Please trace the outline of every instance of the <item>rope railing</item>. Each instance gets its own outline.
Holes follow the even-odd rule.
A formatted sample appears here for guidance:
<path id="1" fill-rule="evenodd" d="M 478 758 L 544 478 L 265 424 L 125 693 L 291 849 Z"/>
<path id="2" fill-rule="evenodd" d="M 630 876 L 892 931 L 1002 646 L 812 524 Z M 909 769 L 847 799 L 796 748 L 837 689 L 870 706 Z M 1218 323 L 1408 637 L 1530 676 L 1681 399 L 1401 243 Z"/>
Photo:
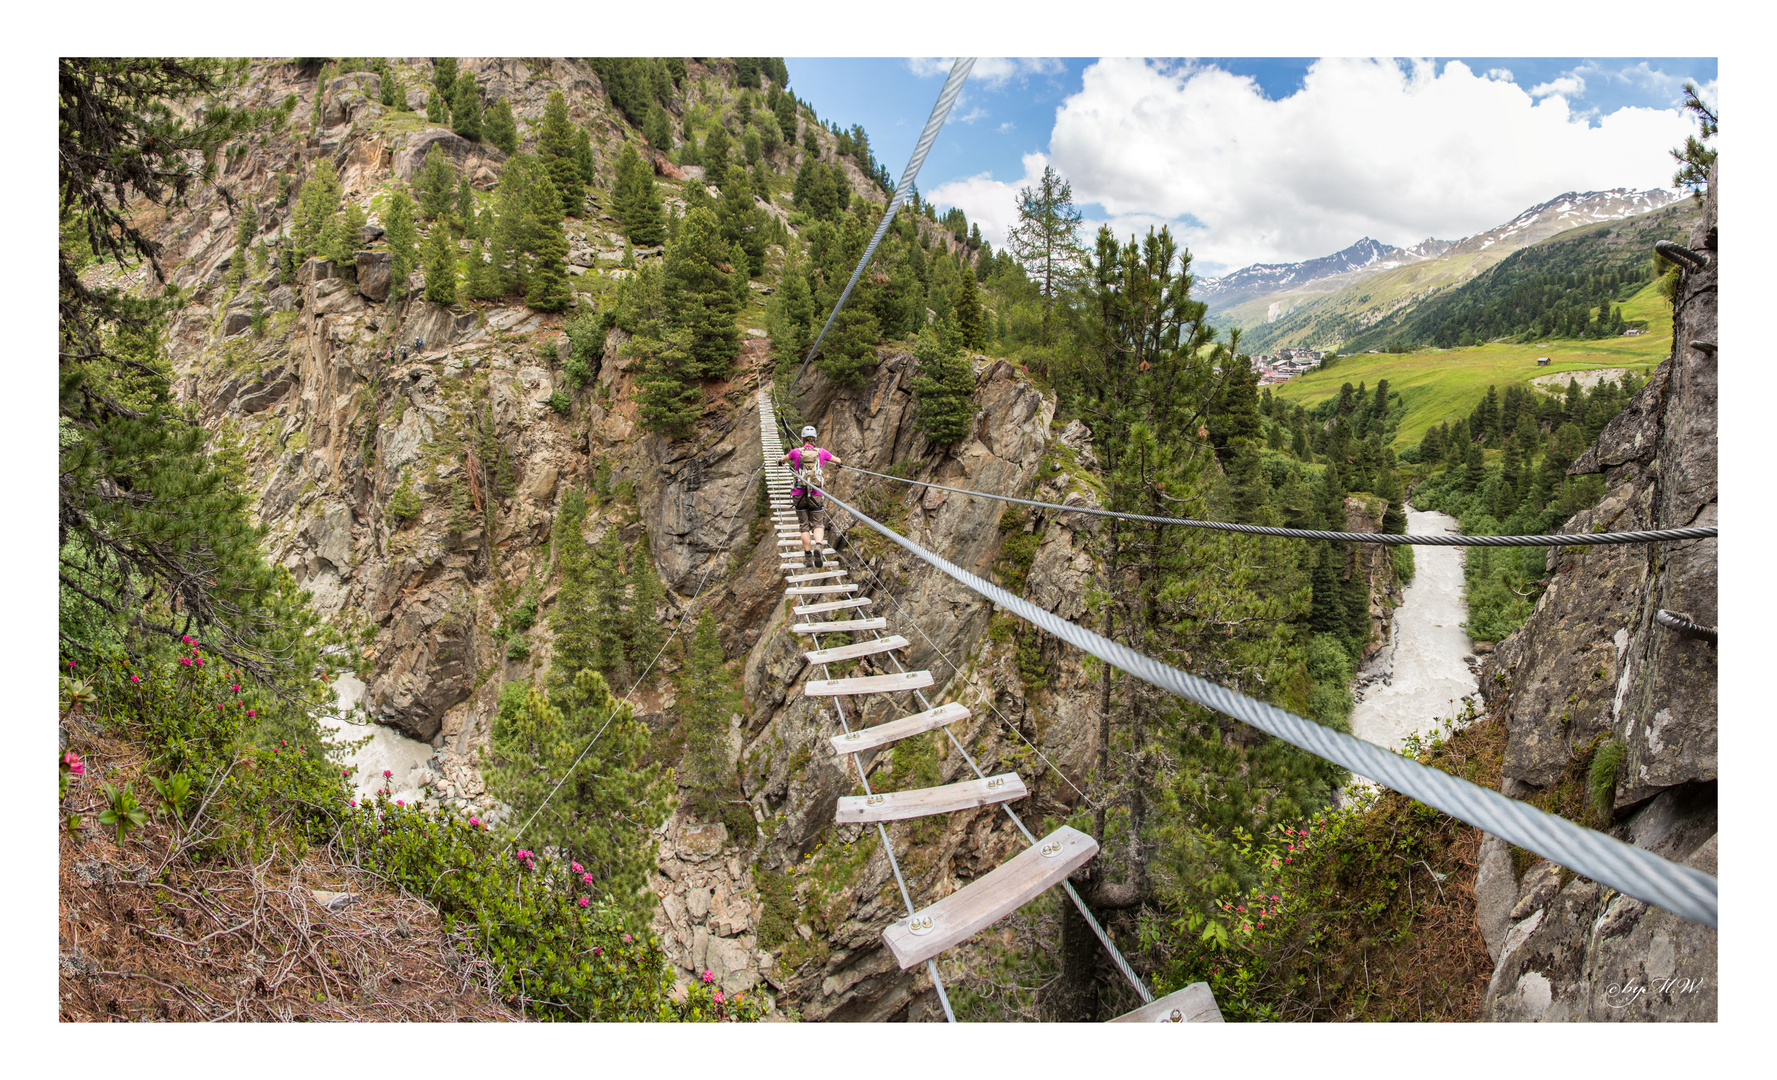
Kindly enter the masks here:
<path id="1" fill-rule="evenodd" d="M 1718 918 L 1718 881 L 1713 877 L 1392 752 L 1166 665 L 1059 617 L 952 564 L 878 522 L 828 491 L 822 495 L 892 542 L 977 593 L 1045 631 L 1145 682 L 1245 723 L 1637 899 L 1714 928 Z"/>
<path id="2" fill-rule="evenodd" d="M 1082 506 L 1070 506 L 947 486 L 846 466 L 849 471 L 913 486 L 1057 511 L 1254 535 L 1396 546 L 1533 547 L 1645 543 L 1717 537 L 1717 526 L 1619 532 L 1529 536 L 1492 536 L 1360 533 L 1294 529 L 1137 514 Z"/>
<path id="3" fill-rule="evenodd" d="M 792 386 L 799 382 L 851 293 L 855 285 L 910 191 L 921 167 L 964 83 L 974 63 L 973 57 L 958 57 L 955 62 L 893 196 L 874 235 L 864 251 L 851 277 L 798 371 Z"/>

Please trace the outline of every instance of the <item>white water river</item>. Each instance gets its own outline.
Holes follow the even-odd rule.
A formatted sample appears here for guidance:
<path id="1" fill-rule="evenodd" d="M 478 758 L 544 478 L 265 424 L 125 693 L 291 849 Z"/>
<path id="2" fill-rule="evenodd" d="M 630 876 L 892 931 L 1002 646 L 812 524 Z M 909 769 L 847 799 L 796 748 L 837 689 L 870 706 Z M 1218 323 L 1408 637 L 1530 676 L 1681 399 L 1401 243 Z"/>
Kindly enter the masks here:
<path id="1" fill-rule="evenodd" d="M 1478 690 L 1477 678 L 1467 665 L 1473 647 L 1461 625 L 1468 615 L 1463 591 L 1463 548 L 1415 546 L 1416 573 L 1413 582 L 1404 588 L 1404 602 L 1395 612 L 1394 645 L 1373 659 L 1359 677 L 1375 679 L 1357 691 L 1358 699 L 1350 718 L 1353 735 L 1392 750 L 1400 750 L 1407 735 L 1417 731 L 1429 735 L 1463 709 L 1464 699 Z M 1442 513 L 1408 509 L 1409 534 L 1459 533 L 1456 520 Z"/>
<path id="2" fill-rule="evenodd" d="M 345 672 L 334 683 L 338 698 L 338 715 L 318 717 L 322 730 L 333 732 L 336 739 L 353 740 L 370 734 L 370 742 L 346 759 L 345 765 L 356 766 L 351 782 L 356 798 L 370 798 L 384 783 L 383 771 L 388 770 L 392 775 L 388 780 L 392 797 L 413 806 L 422 793 L 410 775 L 436 753 L 430 744 L 405 737 L 393 728 L 372 722 L 354 724 L 343 718 L 353 713 L 367 686 L 350 672 Z M 355 718 L 364 719 L 361 712 Z"/>

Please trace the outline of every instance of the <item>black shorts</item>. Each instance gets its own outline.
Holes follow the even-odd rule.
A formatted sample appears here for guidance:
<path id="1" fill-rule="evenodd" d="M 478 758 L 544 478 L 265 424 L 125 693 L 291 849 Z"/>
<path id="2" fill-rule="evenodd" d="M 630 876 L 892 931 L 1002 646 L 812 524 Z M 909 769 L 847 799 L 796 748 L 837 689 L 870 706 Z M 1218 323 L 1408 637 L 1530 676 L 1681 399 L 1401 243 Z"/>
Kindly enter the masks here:
<path id="1" fill-rule="evenodd" d="M 828 523 L 828 513 L 824 505 L 817 503 L 810 509 L 799 505 L 794 507 L 802 529 L 806 531 L 818 528 L 825 528 Z"/>

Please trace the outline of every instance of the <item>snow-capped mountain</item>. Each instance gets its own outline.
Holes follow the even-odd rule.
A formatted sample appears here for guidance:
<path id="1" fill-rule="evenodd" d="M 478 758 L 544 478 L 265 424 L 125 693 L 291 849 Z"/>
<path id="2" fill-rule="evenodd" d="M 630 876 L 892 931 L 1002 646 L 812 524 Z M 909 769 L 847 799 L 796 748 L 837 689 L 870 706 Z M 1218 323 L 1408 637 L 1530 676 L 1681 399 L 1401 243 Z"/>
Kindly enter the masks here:
<path id="1" fill-rule="evenodd" d="M 1394 247 L 1365 236 L 1347 248 L 1333 254 L 1302 262 L 1286 264 L 1255 264 L 1219 278 L 1199 279 L 1193 290 L 1196 297 L 1205 301 L 1212 312 L 1228 308 L 1257 296 L 1299 287 L 1320 280 L 1359 271 L 1379 271 L 1435 257 L 1450 248 L 1451 242 L 1429 238 L 1410 248 Z"/>

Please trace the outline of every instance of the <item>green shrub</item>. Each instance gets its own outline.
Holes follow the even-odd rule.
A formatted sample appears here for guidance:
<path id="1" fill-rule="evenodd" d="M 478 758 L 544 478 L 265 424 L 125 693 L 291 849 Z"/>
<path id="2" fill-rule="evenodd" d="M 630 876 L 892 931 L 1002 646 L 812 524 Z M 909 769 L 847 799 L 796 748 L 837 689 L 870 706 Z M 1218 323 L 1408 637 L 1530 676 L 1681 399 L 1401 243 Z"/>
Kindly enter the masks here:
<path id="1" fill-rule="evenodd" d="M 1617 783 L 1626 754 L 1626 748 L 1623 742 L 1612 738 L 1600 746 L 1594 755 L 1587 772 L 1587 791 L 1593 807 L 1601 817 L 1608 821 L 1613 811 Z"/>
<path id="2" fill-rule="evenodd" d="M 529 658 L 531 650 L 528 639 L 520 635 L 514 634 L 508 641 L 505 655 L 508 660 L 521 661 Z"/>
<path id="3" fill-rule="evenodd" d="M 554 391 L 547 400 L 549 407 L 559 415 L 566 416 L 570 414 L 572 406 L 571 400 L 567 394 L 561 391 Z"/>

